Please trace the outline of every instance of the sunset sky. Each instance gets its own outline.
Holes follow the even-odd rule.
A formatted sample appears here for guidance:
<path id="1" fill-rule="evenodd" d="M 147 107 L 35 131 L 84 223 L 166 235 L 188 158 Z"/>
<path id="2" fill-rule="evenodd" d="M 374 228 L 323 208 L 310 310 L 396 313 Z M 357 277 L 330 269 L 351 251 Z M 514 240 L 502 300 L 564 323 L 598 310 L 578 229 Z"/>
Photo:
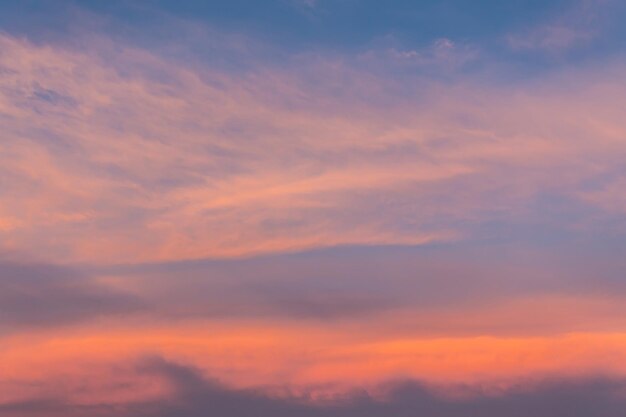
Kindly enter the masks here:
<path id="1" fill-rule="evenodd" d="M 626 24 L 626 2 L 613 0 L 1 0 L 0 5 L 0 417 L 623 417 L 626 406 Z"/>

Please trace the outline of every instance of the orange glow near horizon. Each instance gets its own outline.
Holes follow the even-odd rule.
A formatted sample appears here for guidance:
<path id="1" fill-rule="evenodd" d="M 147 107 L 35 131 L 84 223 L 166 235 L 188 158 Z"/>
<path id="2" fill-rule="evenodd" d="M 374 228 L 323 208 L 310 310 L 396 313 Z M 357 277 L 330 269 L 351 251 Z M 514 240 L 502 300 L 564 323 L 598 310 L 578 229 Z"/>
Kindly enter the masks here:
<path id="1" fill-rule="evenodd" d="M 445 391 L 459 385 L 478 386 L 487 391 L 506 391 L 507 386 L 514 386 L 521 380 L 531 381 L 554 377 L 581 377 L 597 375 L 626 376 L 626 355 L 626 333 L 583 333 L 536 337 L 497 337 L 491 336 L 444 338 L 377 338 L 364 335 L 347 335 L 341 330 L 333 331 L 323 327 L 275 326 L 264 324 L 236 324 L 220 325 L 199 323 L 168 328 L 151 328 L 96 331 L 85 329 L 45 335 L 22 335 L 7 339 L 0 352 L 1 371 L 4 379 L 2 397 L 6 401 L 24 394 L 24 386 L 53 384 L 48 388 L 57 389 L 57 382 L 70 391 L 87 381 L 90 388 L 74 394 L 79 402 L 99 401 L 122 380 L 134 388 L 124 391 L 123 399 L 147 399 L 167 391 L 162 382 L 138 372 L 136 366 L 146 357 L 156 356 L 195 367 L 204 374 L 234 388 L 254 388 L 271 393 L 286 389 L 291 393 L 308 392 L 318 396 L 339 395 L 358 388 L 374 389 L 379 384 L 397 380 L 417 380 Z M 13 386 L 6 381 L 22 381 Z"/>

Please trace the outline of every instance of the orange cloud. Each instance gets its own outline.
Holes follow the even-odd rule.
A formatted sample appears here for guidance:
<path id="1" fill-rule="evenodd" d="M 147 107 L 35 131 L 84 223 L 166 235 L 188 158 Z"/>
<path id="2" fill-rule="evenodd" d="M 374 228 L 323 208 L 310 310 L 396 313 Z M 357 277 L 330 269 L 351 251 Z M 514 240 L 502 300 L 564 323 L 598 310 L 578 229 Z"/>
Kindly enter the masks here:
<path id="1" fill-rule="evenodd" d="M 235 323 L 217 324 L 207 322 L 166 328 L 139 328 L 124 330 L 81 330 L 71 332 L 16 336 L 5 340 L 0 356 L 2 367 L 2 403 L 52 392 L 68 396 L 77 403 L 96 403 L 104 398 L 122 402 L 144 400 L 166 395 L 167 387 L 162 381 L 149 379 L 133 368 L 135 359 L 154 354 L 191 365 L 232 387 L 261 389 L 274 396 L 284 392 L 310 392 L 319 397 L 348 392 L 357 387 L 372 388 L 383 382 L 400 379 L 416 379 L 444 391 L 459 385 L 480 386 L 482 390 L 502 391 L 520 381 L 553 377 L 583 377 L 592 375 L 625 376 L 626 367 L 618 365 L 626 360 L 626 336 L 621 333 L 580 333 L 535 337 L 443 337 L 435 338 L 378 336 L 372 332 L 350 332 L 322 327 Z"/>

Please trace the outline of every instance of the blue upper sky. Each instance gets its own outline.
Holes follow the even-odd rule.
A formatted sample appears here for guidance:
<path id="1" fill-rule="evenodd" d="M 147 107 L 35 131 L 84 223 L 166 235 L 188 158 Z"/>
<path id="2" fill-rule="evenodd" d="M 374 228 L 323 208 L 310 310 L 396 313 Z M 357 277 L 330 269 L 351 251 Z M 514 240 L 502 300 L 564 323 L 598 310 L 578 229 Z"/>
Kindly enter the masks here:
<path id="1" fill-rule="evenodd" d="M 245 32 L 283 44 L 301 47 L 328 47 L 335 48 L 358 47 L 380 38 L 392 35 L 405 42 L 419 45 L 444 37 L 469 42 L 488 42 L 502 37 L 513 31 L 522 31 L 531 26 L 550 23 L 572 13 L 573 8 L 587 7 L 586 20 L 571 24 L 589 24 L 590 8 L 593 15 L 610 9 L 612 16 L 620 6 L 611 2 L 582 2 L 559 0 L 513 0 L 509 1 L 491 0 L 387 0 L 382 7 L 380 0 L 272 0 L 262 1 L 240 0 L 219 1 L 181 0 L 112 0 L 108 1 L 88 0 L 25 0 L 18 2 L 4 2 L 0 4 L 2 26 L 10 30 L 26 30 L 30 31 L 55 29 L 52 17 L 57 16 L 56 29 L 60 29 L 71 20 L 67 13 L 78 8 L 92 11 L 100 16 L 107 15 L 136 26 L 155 24 L 165 14 L 198 21 L 217 27 L 238 32 Z"/>
<path id="2" fill-rule="evenodd" d="M 235 0 L 224 1 L 176 0 L 25 0 L 0 3 L 0 29 L 13 34 L 26 34 L 30 39 L 79 38 L 84 32 L 101 31 L 135 40 L 152 49 L 178 35 L 172 20 L 191 22 L 226 33 L 249 36 L 276 50 L 289 53 L 316 52 L 360 53 L 373 47 L 394 48 L 407 51 L 424 49 L 441 38 L 480 52 L 480 58 L 461 68 L 466 71 L 484 68 L 486 61 L 491 71 L 487 76 L 494 79 L 493 70 L 498 68 L 496 78 L 503 79 L 530 77 L 556 67 L 584 65 L 622 53 L 626 35 L 620 22 L 626 11 L 625 3 L 612 0 L 507 0 L 390 0 L 383 2 L 372 0 L 269 0 L 265 1 Z M 197 57 L 201 57 L 204 47 L 201 40 L 194 44 L 188 38 L 182 43 Z M 240 61 L 232 65 L 233 70 L 244 68 Z M 272 62 L 282 62 L 271 57 Z M 84 16 L 95 17 L 92 21 Z"/>

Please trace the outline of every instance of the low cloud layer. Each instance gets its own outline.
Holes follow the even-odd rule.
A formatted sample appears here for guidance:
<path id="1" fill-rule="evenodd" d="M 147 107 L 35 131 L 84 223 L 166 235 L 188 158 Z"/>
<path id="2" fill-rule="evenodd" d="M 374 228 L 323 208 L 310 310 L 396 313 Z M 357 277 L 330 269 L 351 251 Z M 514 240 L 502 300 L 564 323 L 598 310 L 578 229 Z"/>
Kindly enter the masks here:
<path id="1" fill-rule="evenodd" d="M 137 403 L 110 405 L 105 398 L 101 404 L 83 405 L 69 403 L 60 398 L 26 399 L 20 402 L 0 404 L 0 415 L 13 417 L 24 416 L 57 416 L 76 417 L 80 416 L 117 417 L 198 417 L 217 414 L 222 417 L 267 417 L 281 415 L 297 417 L 339 417 L 350 416 L 369 417 L 426 415 L 430 417 L 460 417 L 470 415 L 477 417 L 523 416 L 546 417 L 560 416 L 577 417 L 617 417 L 622 415 L 626 402 L 623 393 L 626 386 L 623 380 L 615 379 L 593 378 L 574 380 L 563 380 L 559 379 L 521 383 L 512 390 L 494 393 L 481 392 L 469 387 L 468 391 L 460 387 L 456 398 L 447 396 L 417 382 L 397 382 L 377 387 L 377 395 L 360 390 L 344 397 L 326 399 L 320 404 L 313 403 L 305 397 L 274 398 L 253 390 L 232 390 L 214 381 L 205 379 L 197 370 L 158 358 L 143 361 L 139 366 L 139 372 L 148 374 L 165 382 L 170 391 L 167 398 Z"/>

